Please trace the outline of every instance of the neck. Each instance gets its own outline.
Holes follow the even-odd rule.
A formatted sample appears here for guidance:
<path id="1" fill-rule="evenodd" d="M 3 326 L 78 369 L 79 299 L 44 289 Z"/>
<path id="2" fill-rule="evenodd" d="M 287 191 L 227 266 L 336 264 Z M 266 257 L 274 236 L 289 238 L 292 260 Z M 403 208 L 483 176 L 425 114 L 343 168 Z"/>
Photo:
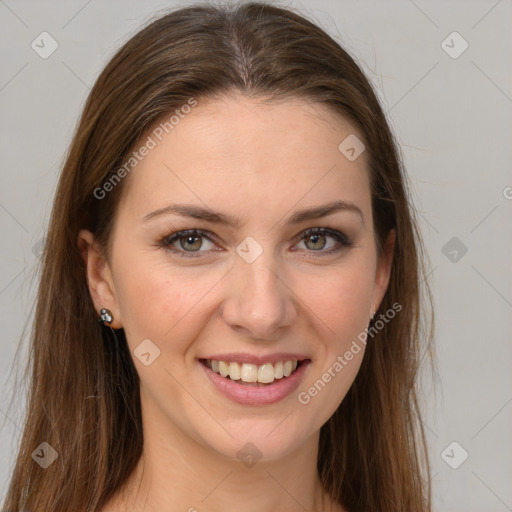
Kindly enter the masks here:
<path id="1" fill-rule="evenodd" d="M 144 433 L 144 445 L 143 454 L 133 473 L 120 491 L 106 508 L 107 511 L 156 512 L 167 511 L 200 512 L 204 510 L 224 512 L 271 512 L 278 510 L 283 512 L 330 511 L 329 505 L 317 473 L 317 461 L 319 432 L 304 442 L 299 448 L 276 460 L 261 460 L 252 465 L 246 465 L 242 462 L 224 457 L 210 447 L 200 444 L 176 427 L 162 427 L 162 421 L 146 421 L 143 417 Z"/>

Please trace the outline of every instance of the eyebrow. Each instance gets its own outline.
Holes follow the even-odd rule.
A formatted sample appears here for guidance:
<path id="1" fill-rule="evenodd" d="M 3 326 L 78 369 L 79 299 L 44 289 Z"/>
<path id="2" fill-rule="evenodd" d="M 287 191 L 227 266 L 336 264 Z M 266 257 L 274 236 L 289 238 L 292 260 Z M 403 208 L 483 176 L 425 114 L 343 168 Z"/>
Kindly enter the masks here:
<path id="1" fill-rule="evenodd" d="M 231 227 L 240 227 L 239 220 L 229 215 L 196 205 L 186 204 L 170 204 L 170 205 L 152 212 L 144 216 L 142 220 L 146 222 L 158 216 L 172 214 L 206 221 L 212 223 L 221 223 Z M 344 211 L 353 212 L 359 215 L 364 224 L 364 218 L 361 209 L 353 203 L 342 200 L 337 200 L 323 205 L 296 211 L 289 218 L 287 223 L 292 225 L 301 223 L 305 221 L 319 218 L 330 215 L 337 212 Z"/>

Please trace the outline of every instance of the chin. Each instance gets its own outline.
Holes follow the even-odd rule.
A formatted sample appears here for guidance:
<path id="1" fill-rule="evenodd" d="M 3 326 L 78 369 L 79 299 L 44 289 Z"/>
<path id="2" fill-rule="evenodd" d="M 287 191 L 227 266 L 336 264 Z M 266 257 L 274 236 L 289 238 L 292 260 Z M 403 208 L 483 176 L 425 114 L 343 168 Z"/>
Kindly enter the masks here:
<path id="1" fill-rule="evenodd" d="M 299 418 L 297 411 L 289 411 L 285 414 L 278 414 L 257 419 L 251 418 L 243 419 L 237 418 L 230 422 L 223 422 L 222 427 L 210 428 L 203 433 L 202 443 L 225 458 L 231 460 L 239 460 L 243 462 L 247 460 L 257 460 L 262 462 L 282 459 L 299 448 L 309 439 L 315 431 L 304 431 L 305 422 Z M 199 428 L 199 436 L 203 428 Z"/>

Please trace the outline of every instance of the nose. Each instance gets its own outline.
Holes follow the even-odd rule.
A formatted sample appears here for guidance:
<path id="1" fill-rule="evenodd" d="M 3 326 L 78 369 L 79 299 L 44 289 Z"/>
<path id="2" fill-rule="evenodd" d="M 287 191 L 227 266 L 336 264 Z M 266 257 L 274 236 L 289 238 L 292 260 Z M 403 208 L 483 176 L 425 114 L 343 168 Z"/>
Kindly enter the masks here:
<path id="1" fill-rule="evenodd" d="M 297 301 L 292 290 L 291 283 L 287 283 L 283 273 L 271 258 L 264 252 L 254 262 L 248 263 L 241 258 L 237 259 L 226 286 L 228 296 L 224 302 L 222 313 L 223 318 L 227 325 L 247 338 L 262 341 L 275 341 L 283 335 L 283 328 L 293 325 L 297 317 Z"/>

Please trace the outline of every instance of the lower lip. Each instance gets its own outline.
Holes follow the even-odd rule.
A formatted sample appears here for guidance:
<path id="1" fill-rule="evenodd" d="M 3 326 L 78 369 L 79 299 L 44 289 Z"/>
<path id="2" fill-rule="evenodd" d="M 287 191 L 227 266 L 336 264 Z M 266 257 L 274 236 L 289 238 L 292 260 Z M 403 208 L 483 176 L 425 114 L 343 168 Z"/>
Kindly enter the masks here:
<path id="1" fill-rule="evenodd" d="M 299 385 L 311 361 L 306 360 L 288 377 L 274 380 L 274 382 L 263 386 L 254 386 L 238 384 L 237 382 L 216 373 L 199 361 L 198 363 L 211 381 L 221 393 L 234 402 L 243 405 L 268 405 L 276 403 L 285 398 L 295 391 Z"/>

